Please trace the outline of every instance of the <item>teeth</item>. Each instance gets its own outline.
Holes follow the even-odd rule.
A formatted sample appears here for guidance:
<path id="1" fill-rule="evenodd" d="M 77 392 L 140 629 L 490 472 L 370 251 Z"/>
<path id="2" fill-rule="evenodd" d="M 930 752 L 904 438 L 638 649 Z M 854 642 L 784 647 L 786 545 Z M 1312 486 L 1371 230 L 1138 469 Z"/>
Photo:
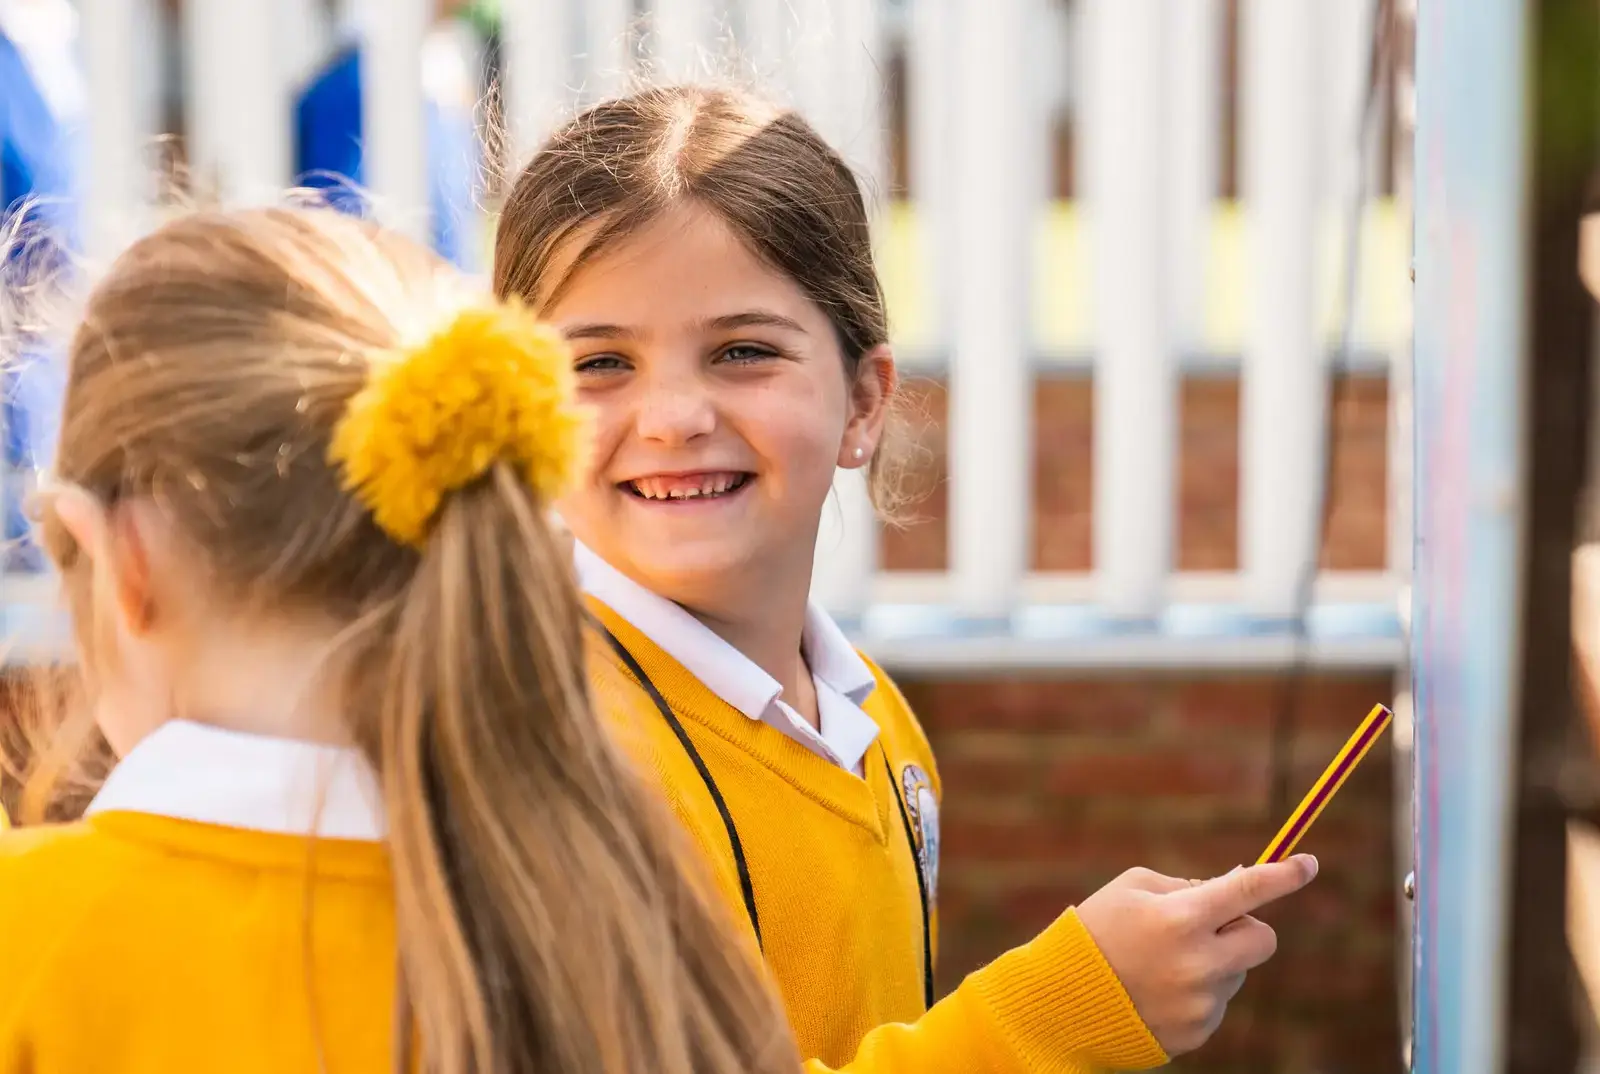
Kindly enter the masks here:
<path id="1" fill-rule="evenodd" d="M 741 484 L 741 478 L 736 475 L 721 474 L 702 478 L 699 487 L 678 487 L 668 488 L 663 480 L 658 478 L 645 478 L 632 481 L 629 486 L 641 497 L 652 500 L 684 500 L 723 494 Z"/>

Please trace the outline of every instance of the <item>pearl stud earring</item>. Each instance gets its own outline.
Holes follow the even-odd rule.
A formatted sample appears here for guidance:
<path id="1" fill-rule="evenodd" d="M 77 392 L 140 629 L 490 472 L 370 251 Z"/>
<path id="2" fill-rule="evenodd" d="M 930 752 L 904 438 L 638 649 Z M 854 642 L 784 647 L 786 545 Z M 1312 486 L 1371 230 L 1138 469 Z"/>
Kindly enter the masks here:
<path id="1" fill-rule="evenodd" d="M 853 454 L 854 459 L 859 461 L 863 458 L 864 452 L 862 448 L 858 447 L 854 449 Z"/>

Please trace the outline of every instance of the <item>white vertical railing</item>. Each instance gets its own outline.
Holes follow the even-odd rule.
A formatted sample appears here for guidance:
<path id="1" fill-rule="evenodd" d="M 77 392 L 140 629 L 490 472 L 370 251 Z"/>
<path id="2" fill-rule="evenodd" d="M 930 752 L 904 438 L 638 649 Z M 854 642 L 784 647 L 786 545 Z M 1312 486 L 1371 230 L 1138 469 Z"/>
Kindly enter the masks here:
<path id="1" fill-rule="evenodd" d="M 427 241 L 430 234 L 425 98 L 421 75 L 423 46 L 432 18 L 432 0 L 364 0 L 357 9 L 363 48 L 361 78 L 363 157 L 366 183 L 379 219 L 419 241 Z"/>
<path id="2" fill-rule="evenodd" d="M 1066 33 L 1039 0 L 907 0 L 911 206 L 921 265 L 894 283 L 920 286 L 924 358 L 949 372 L 950 570 L 938 578 L 877 575 L 878 539 L 860 473 L 841 471 L 824 518 L 815 572 L 818 596 L 852 619 L 874 602 L 939 605 L 960 617 L 1001 621 L 1022 605 L 1093 601 L 1096 613 L 1147 623 L 1175 603 L 1239 601 L 1252 614 L 1279 619 L 1295 611 L 1295 584 L 1317 536 L 1314 508 L 1323 466 L 1328 296 L 1343 294 L 1318 272 L 1337 263 L 1325 245 L 1353 180 L 1354 132 L 1374 0 L 1246 0 L 1242 5 L 1242 170 L 1246 226 L 1240 516 L 1241 568 L 1236 578 L 1174 576 L 1179 361 L 1216 346 L 1219 283 L 1207 271 L 1232 268 L 1215 201 L 1221 143 L 1223 0 L 1073 0 L 1078 62 L 1067 64 L 1079 129 L 1080 232 L 1069 212 L 1054 214 L 1054 256 L 1087 249 L 1088 340 L 1096 383 L 1093 574 L 1067 580 L 1029 578 L 1033 453 L 1033 263 L 1048 142 L 1039 72 L 1042 35 Z M 645 69 L 653 81 L 719 75 L 728 34 L 762 86 L 799 108 L 862 174 L 870 195 L 888 191 L 883 0 L 502 0 L 506 115 L 518 164 L 578 105 L 624 91 L 634 82 L 634 12 L 642 14 Z M 323 0 L 183 0 L 188 132 L 195 177 L 232 202 L 275 195 L 289 179 L 292 125 L 289 92 L 326 53 Z M 80 0 L 92 107 L 86 221 L 92 250 L 114 250 L 152 193 L 146 148 L 155 132 L 152 93 L 129 90 L 157 76 L 136 30 L 158 0 Z M 367 183 L 383 218 L 420 238 L 429 233 L 422 47 L 438 8 L 434 0 L 338 0 L 362 35 Z M 1396 511 L 1391 547 L 1403 550 L 1403 520 Z"/>
<path id="3" fill-rule="evenodd" d="M 272 0 L 277 19 L 275 43 L 276 62 L 290 94 L 303 87 L 328 59 L 335 28 L 332 14 L 323 0 Z"/>
<path id="4" fill-rule="evenodd" d="M 1356 184 L 1370 178 L 1357 172 L 1364 158 L 1357 152 L 1369 64 L 1374 0 L 1343 0 L 1339 3 L 1318 5 L 1315 15 L 1323 68 L 1320 83 L 1321 116 L 1318 128 L 1322 136 L 1322 168 L 1336 180 L 1330 192 L 1341 196 L 1337 206 L 1342 210 Z"/>
<path id="5" fill-rule="evenodd" d="M 1219 0 L 1167 0 L 1162 9 L 1166 17 L 1166 87 L 1164 95 L 1167 190 L 1169 213 L 1167 220 L 1167 318 L 1172 341 L 1179 354 L 1194 354 L 1202 348 L 1207 294 L 1207 262 L 1219 175 L 1221 132 L 1223 10 Z"/>
<path id="6" fill-rule="evenodd" d="M 632 30 L 633 6 L 630 0 L 589 0 L 581 5 L 584 45 L 584 97 L 590 103 L 620 95 L 626 92 L 633 74 Z M 563 6 L 558 4 L 545 4 L 552 8 Z"/>
<path id="7" fill-rule="evenodd" d="M 836 34 L 839 9 L 843 0 L 784 0 L 790 10 L 791 30 L 782 68 L 784 83 L 792 101 L 833 145 L 841 145 L 849 130 L 851 118 L 845 112 L 845 103 L 840 91 L 841 55 Z"/>
<path id="8" fill-rule="evenodd" d="M 648 36 L 653 72 L 658 79 L 670 82 L 690 80 L 711 74 L 709 61 L 714 51 L 712 43 L 719 28 L 718 7 L 712 0 L 652 0 L 652 28 Z"/>
<path id="9" fill-rule="evenodd" d="M 790 0 L 745 0 L 741 8 L 739 49 L 756 81 L 776 97 L 787 97 L 792 90 L 789 83 L 794 14 Z"/>
<path id="10" fill-rule="evenodd" d="M 154 190 L 144 148 L 157 136 L 155 70 L 152 64 L 140 62 L 141 53 L 157 42 L 149 29 L 156 16 L 150 0 L 85 0 L 80 23 L 87 84 L 88 159 L 84 184 L 83 220 L 85 249 L 93 261 L 104 261 L 141 229 L 144 209 Z"/>
<path id="11" fill-rule="evenodd" d="M 951 203 L 955 241 L 950 328 L 950 401 L 949 414 L 952 588 L 959 611 L 978 618 L 1005 618 L 1014 610 L 1028 561 L 1030 505 L 1033 497 L 1031 335 L 1028 316 L 1030 235 L 1036 218 L 1036 179 L 1020 162 L 1037 160 L 1034 144 L 1043 131 L 1024 88 L 1028 38 L 1032 25 L 1030 0 L 953 0 L 953 28 L 960 47 L 951 73 L 952 159 L 944 163 L 954 176 Z"/>
<path id="12" fill-rule="evenodd" d="M 842 45 L 835 54 L 833 118 L 836 125 L 832 143 L 860 174 L 869 213 L 876 218 L 884 194 L 887 173 L 884 92 L 880 69 L 883 46 L 877 0 L 831 0 L 834 24 Z M 820 599 L 843 615 L 853 619 L 865 612 L 872 598 L 871 581 L 878 559 L 878 528 L 868 493 L 867 468 L 840 471 L 833 486 L 837 510 L 826 510 L 817 549 L 814 585 Z"/>
<path id="13" fill-rule="evenodd" d="M 278 37 L 277 17 L 271 0 L 189 0 L 182 6 L 188 90 L 188 150 L 192 177 L 201 192 L 211 192 L 227 203 L 256 202 L 275 199 L 290 182 L 292 169 L 292 107 L 284 69 L 271 45 Z"/>
<path id="14" fill-rule="evenodd" d="M 1297 585 L 1307 556 L 1317 547 L 1317 504 L 1326 415 L 1326 384 L 1321 333 L 1316 332 L 1314 298 L 1318 167 L 1324 142 L 1319 132 L 1317 0 L 1247 0 L 1242 6 L 1243 181 L 1249 236 L 1249 316 L 1243 366 L 1241 452 L 1241 554 L 1245 598 L 1250 610 L 1262 616 L 1288 618 L 1296 608 Z"/>
<path id="15" fill-rule="evenodd" d="M 1172 554 L 1176 406 L 1168 280 L 1166 84 L 1169 52 L 1179 52 L 1180 43 L 1167 40 L 1166 0 L 1089 0 L 1082 24 L 1085 33 L 1084 154 L 1092 244 L 1096 353 L 1094 443 L 1094 557 L 1101 602 L 1113 617 L 1152 618 L 1163 607 Z"/>
<path id="16" fill-rule="evenodd" d="M 568 3 L 545 0 L 504 0 L 502 6 L 504 51 L 502 69 L 505 115 L 509 134 L 513 172 L 524 165 L 567 111 L 572 77 L 566 42 L 571 38 L 574 8 Z"/>
<path id="17" fill-rule="evenodd" d="M 888 197 L 887 127 L 885 74 L 886 56 L 880 0 L 832 0 L 836 38 L 840 43 L 834 58 L 838 98 L 838 140 L 833 143 L 861 178 L 871 212 Z"/>
<path id="18" fill-rule="evenodd" d="M 957 52 L 954 21 L 956 0 L 913 0 L 910 16 L 907 83 L 909 98 L 910 182 L 921 231 L 924 293 L 921 297 L 933 338 L 945 343 L 949 338 L 948 312 L 954 296 L 955 251 L 952 161 L 954 157 L 952 127 L 954 89 L 950 75 L 955 68 Z"/>

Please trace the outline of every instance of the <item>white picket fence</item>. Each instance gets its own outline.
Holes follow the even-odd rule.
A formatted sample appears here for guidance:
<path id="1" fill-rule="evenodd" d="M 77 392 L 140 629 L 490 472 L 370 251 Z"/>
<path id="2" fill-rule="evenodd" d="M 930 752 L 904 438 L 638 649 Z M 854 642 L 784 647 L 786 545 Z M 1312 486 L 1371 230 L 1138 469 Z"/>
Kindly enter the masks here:
<path id="1" fill-rule="evenodd" d="M 859 483 L 844 477 L 819 550 L 818 594 L 890 663 L 944 667 L 1280 665 L 1296 657 L 1297 580 L 1313 548 L 1326 433 L 1327 367 L 1337 336 L 1341 241 L 1358 175 L 1355 149 L 1372 13 L 1370 0 L 1243 0 L 1240 9 L 1242 243 L 1217 253 L 1223 3 L 1217 0 L 879 0 L 652 0 L 640 11 L 634 0 L 503 0 L 505 96 L 515 158 L 523 159 L 559 119 L 638 80 L 739 73 L 800 106 L 881 193 L 887 181 L 884 65 L 897 47 L 907 56 L 912 203 L 879 209 L 887 223 L 899 213 L 899 307 L 917 312 L 900 349 L 907 367 L 949 376 L 950 570 L 931 574 L 878 571 L 878 535 Z M 367 183 L 394 225 L 427 234 L 422 92 L 433 0 L 363 0 L 330 10 L 324 0 L 182 0 L 180 25 L 191 168 L 234 202 L 274 196 L 291 179 L 292 94 L 346 26 L 363 38 Z M 164 48 L 155 0 L 79 0 L 91 127 L 87 228 L 91 250 L 111 250 L 148 222 Z M 1240 571 L 1226 574 L 1178 574 L 1174 564 L 1178 376 L 1195 362 L 1236 367 L 1242 379 Z M 1094 571 L 1085 577 L 1029 570 L 1033 377 L 1044 367 L 1087 364 L 1095 376 Z M 1322 575 L 1307 619 L 1306 659 L 1327 666 L 1391 667 L 1403 658 L 1398 608 L 1409 549 L 1403 377 L 1391 375 L 1390 552 L 1384 572 Z M 1354 362 L 1380 371 L 1404 360 L 1410 323 L 1401 208 L 1370 212 L 1355 314 Z M 1062 106 L 1075 110 L 1080 200 L 1067 206 L 1047 202 L 1050 116 Z M 1221 293 L 1233 296 L 1236 331 L 1215 330 Z"/>

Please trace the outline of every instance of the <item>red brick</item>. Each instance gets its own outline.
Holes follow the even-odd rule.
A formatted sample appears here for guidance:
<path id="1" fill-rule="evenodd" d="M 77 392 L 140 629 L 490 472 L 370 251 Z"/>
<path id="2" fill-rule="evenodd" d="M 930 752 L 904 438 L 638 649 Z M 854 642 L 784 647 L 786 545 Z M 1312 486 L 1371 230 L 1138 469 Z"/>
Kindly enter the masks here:
<path id="1" fill-rule="evenodd" d="M 971 820 L 947 813 L 942 818 L 941 851 L 948 859 L 968 864 L 1023 863 L 1102 867 L 1124 857 L 1123 868 L 1149 863 L 1135 856 L 1140 833 L 1068 820 Z"/>
<path id="2" fill-rule="evenodd" d="M 1254 827 L 1235 824 L 1218 831 L 1216 826 L 1202 833 L 1187 833 L 1182 838 L 1169 836 L 1147 860 L 1140 860 L 1138 864 L 1172 876 L 1202 879 L 1224 874 L 1237 865 L 1253 863 L 1270 838 Z"/>
<path id="3" fill-rule="evenodd" d="M 1295 802 L 1373 701 L 1393 694 L 1387 676 L 1311 676 L 1301 683 L 1289 734 L 1287 803 L 1271 809 L 1272 743 L 1283 683 L 1277 676 L 1064 677 L 907 684 L 935 744 L 946 781 L 940 983 L 949 988 L 966 973 L 1035 934 L 1061 912 L 1130 866 L 1141 865 L 1179 877 L 1216 875 L 1259 854 Z M 1302 845 L 1320 858 L 1324 871 L 1310 889 L 1260 912 L 1280 932 L 1280 956 L 1248 981 L 1218 1039 L 1174 1069 L 1225 1074 L 1348 1074 L 1395 1071 L 1395 885 L 1392 759 L 1386 745 L 1370 755 Z M 1318 990 L 1318 975 L 1340 975 Z"/>
<path id="4" fill-rule="evenodd" d="M 1048 926 L 1064 912 L 1092 894 L 1095 888 L 1087 885 L 1047 884 L 1043 885 L 1020 886 L 1008 892 L 1001 902 L 1005 918 L 1016 930 L 1014 943 L 1020 943 Z"/>
<path id="5" fill-rule="evenodd" d="M 1154 797 L 1159 798 L 1214 797 L 1233 799 L 1261 799 L 1266 791 L 1265 771 L 1253 758 L 1233 752 L 1206 752 L 1155 745 L 1142 751 L 1077 750 L 1052 762 L 1047 785 L 1053 793 L 1068 796 Z"/>
<path id="6" fill-rule="evenodd" d="M 1177 563 L 1181 570 L 1235 570 L 1238 565 L 1239 467 L 1239 383 L 1237 378 L 1194 377 L 1183 380 L 1179 396 L 1178 518 L 1176 528 Z"/>
<path id="7" fill-rule="evenodd" d="M 1309 727 L 1338 728 L 1347 735 L 1355 730 L 1376 703 L 1392 704 L 1396 683 L 1390 678 L 1374 676 L 1319 676 L 1308 679 L 1298 690 L 1295 696 L 1294 720 L 1297 724 Z"/>
<path id="8" fill-rule="evenodd" d="M 1038 764 L 1031 759 L 996 755 L 989 753 L 976 755 L 956 749 L 941 749 L 939 755 L 939 771 L 945 797 L 949 799 L 979 796 L 1024 794 L 1032 791 L 1038 786 Z"/>
<path id="9" fill-rule="evenodd" d="M 1175 691 L 1174 711 L 1180 727 L 1194 731 L 1233 733 L 1245 732 L 1264 733 L 1270 730 L 1273 713 L 1284 695 L 1284 688 L 1271 678 L 1257 677 L 1198 679 L 1179 684 Z"/>
<path id="10" fill-rule="evenodd" d="M 1033 465 L 1034 502 L 1031 561 L 1034 569 L 1046 571 L 1085 571 L 1092 568 L 1093 450 L 1093 381 L 1080 377 L 1047 376 L 1036 381 L 1034 399 L 1035 446 Z"/>
<path id="11" fill-rule="evenodd" d="M 1387 488 L 1388 430 L 1387 381 L 1382 375 L 1336 378 L 1330 400 L 1332 429 L 1328 515 L 1320 561 L 1325 570 L 1382 570 L 1387 560 Z"/>
<path id="12" fill-rule="evenodd" d="M 1137 732 L 1147 728 L 1162 703 L 1165 688 L 1148 680 L 1082 679 L 1066 682 L 1023 677 L 1001 677 L 982 680 L 942 682 L 936 689 L 908 689 L 907 697 L 929 734 L 958 729 L 1071 732 Z"/>
<path id="13" fill-rule="evenodd" d="M 1240 394 L 1236 376 L 1186 378 L 1180 386 L 1175 509 L 1175 561 L 1183 570 L 1234 570 L 1238 565 Z M 1093 380 L 1080 376 L 1045 375 L 1037 381 L 1034 396 L 1032 567 L 1049 571 L 1085 571 L 1093 568 Z M 1340 570 L 1381 570 L 1387 559 L 1388 406 L 1384 377 L 1339 377 L 1332 394 L 1330 479 L 1321 565 Z M 883 562 L 888 570 L 943 570 L 948 564 L 948 399 L 943 381 L 912 377 L 905 386 L 911 437 L 923 456 L 910 485 L 923 493 L 908 527 L 883 532 Z"/>

